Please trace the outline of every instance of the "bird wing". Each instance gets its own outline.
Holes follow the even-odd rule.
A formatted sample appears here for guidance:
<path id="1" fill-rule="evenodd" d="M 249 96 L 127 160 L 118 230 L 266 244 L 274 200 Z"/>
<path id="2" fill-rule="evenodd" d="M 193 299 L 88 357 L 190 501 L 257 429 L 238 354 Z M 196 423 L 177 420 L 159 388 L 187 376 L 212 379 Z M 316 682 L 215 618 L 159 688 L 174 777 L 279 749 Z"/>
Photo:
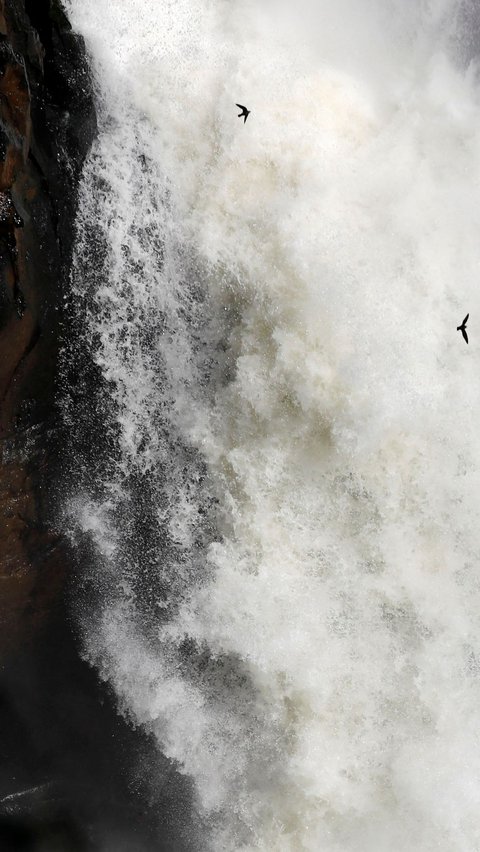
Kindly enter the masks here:
<path id="1" fill-rule="evenodd" d="M 462 329 L 462 333 L 463 337 L 465 340 L 468 345 L 468 338 L 466 330 L 463 327 Z"/>
<path id="2" fill-rule="evenodd" d="M 465 325 L 467 322 L 469 317 L 469 313 L 467 313 L 466 317 L 464 319 L 462 324 Z"/>
<path id="3" fill-rule="evenodd" d="M 236 106 L 241 109 L 244 110 L 246 110 L 246 107 L 240 104 L 236 103 Z"/>

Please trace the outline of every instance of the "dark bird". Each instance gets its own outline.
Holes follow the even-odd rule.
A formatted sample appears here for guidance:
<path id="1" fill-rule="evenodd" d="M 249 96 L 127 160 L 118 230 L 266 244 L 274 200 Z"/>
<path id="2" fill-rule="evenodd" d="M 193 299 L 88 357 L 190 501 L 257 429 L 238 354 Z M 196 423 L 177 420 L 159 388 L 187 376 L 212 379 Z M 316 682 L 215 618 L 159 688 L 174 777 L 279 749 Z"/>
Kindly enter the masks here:
<path id="1" fill-rule="evenodd" d="M 245 123 L 251 111 L 246 108 L 246 107 L 239 104 L 235 105 L 243 111 L 238 115 L 239 119 L 240 117 L 244 117 L 244 123 Z"/>
<path id="2" fill-rule="evenodd" d="M 457 330 L 460 330 L 466 343 L 468 344 L 468 338 L 466 328 L 466 324 L 468 320 L 469 316 L 469 314 L 467 314 L 463 321 L 461 325 L 457 327 Z"/>

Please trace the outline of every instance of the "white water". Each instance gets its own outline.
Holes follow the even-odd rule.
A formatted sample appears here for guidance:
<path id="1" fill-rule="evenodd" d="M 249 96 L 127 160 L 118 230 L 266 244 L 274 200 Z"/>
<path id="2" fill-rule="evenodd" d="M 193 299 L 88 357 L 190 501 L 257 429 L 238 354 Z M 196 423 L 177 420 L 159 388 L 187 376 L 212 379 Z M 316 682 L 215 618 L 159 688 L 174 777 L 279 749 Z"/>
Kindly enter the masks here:
<path id="1" fill-rule="evenodd" d="M 329 0 L 286 2 L 279 0 L 68 0 L 73 25 L 85 35 L 97 80 L 101 129 L 83 181 L 74 290 L 85 316 L 85 340 L 109 383 L 110 411 L 118 429 L 105 479 L 71 501 L 76 522 L 95 541 L 102 590 L 85 632 L 86 651 L 115 689 L 125 713 L 155 733 L 161 749 L 195 780 L 199 808 L 210 826 L 209 849 L 329 852 L 473 852 L 480 849 L 480 348 L 480 92 L 471 35 L 474 18 L 454 0 Z M 92 239 L 100 235 L 108 247 L 102 263 L 91 255 Z M 468 348 L 454 328 L 470 310 Z M 238 120 L 235 101 L 253 110 L 246 124 Z M 147 517 L 149 547 L 137 521 Z"/>

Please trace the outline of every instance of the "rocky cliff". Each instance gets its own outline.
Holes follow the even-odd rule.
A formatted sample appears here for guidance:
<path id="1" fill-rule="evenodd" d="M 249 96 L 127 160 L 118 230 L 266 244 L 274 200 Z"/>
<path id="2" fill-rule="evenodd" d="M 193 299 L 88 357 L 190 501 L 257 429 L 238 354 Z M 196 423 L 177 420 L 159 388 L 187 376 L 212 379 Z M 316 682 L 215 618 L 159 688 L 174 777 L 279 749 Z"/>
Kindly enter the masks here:
<path id="1" fill-rule="evenodd" d="M 0 662 L 13 647 L 37 634 L 37 630 L 48 621 L 60 601 L 65 573 L 66 554 L 62 541 L 48 525 L 49 480 L 55 453 L 57 418 L 55 406 L 58 355 L 63 321 L 62 308 L 71 254 L 76 188 L 83 162 L 95 133 L 95 117 L 91 85 L 82 40 L 73 33 L 58 0 L 0 0 Z"/>

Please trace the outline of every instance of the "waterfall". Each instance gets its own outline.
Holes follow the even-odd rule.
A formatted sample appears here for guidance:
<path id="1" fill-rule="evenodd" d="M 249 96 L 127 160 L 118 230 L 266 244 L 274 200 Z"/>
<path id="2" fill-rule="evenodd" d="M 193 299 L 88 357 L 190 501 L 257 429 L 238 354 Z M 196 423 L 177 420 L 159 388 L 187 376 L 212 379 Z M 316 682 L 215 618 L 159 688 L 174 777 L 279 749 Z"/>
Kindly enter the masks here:
<path id="1" fill-rule="evenodd" d="M 68 503 L 69 522 L 92 545 L 91 604 L 77 607 L 86 655 L 115 690 L 120 710 L 153 734 L 160 750 L 194 783 L 197 810 L 208 827 L 209 849 L 275 852 L 469 852 L 480 847 L 480 609 L 478 495 L 480 491 L 480 348 L 480 97 L 476 39 L 480 18 L 469 2 L 405 0 L 236 0 L 68 0 L 71 21 L 86 40 L 95 77 L 100 133 L 83 173 L 71 298 L 82 329 L 78 344 L 94 362 L 99 384 L 92 415 L 97 437 Z M 455 329 L 469 311 L 470 344 Z M 237 102 L 252 110 L 247 122 L 237 119 Z"/>

